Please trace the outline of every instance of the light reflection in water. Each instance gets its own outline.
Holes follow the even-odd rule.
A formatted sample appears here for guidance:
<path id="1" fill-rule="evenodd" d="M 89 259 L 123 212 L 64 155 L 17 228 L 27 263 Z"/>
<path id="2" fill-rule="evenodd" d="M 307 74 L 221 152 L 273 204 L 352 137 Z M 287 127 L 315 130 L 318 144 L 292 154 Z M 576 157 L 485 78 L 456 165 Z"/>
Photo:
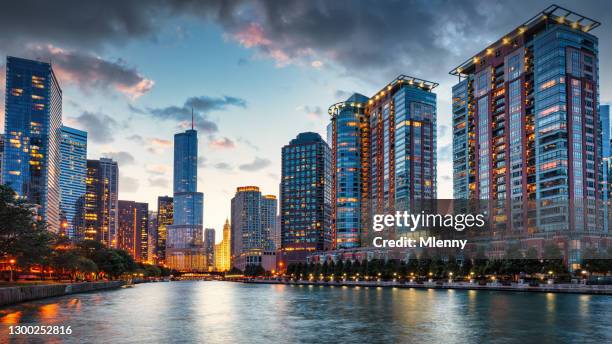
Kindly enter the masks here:
<path id="1" fill-rule="evenodd" d="M 74 331 L 72 336 L 63 338 L 63 342 L 73 343 L 94 342 L 125 342 L 131 340 L 147 343 L 192 342 L 221 343 L 247 343 L 354 342 L 390 342 L 449 343 L 482 342 L 483 338 L 502 338 L 510 342 L 522 341 L 529 342 L 537 338 L 547 338 L 551 342 L 590 341 L 596 343 L 612 342 L 610 323 L 612 298 L 600 296 L 424 289 L 360 288 L 351 287 L 323 288 L 276 285 L 257 285 L 222 282 L 171 282 L 145 284 L 126 289 L 77 295 L 29 303 L 0 310 L 0 321 L 5 324 L 43 324 L 70 325 Z M 4 334 L 0 332 L 0 342 L 5 342 Z"/>

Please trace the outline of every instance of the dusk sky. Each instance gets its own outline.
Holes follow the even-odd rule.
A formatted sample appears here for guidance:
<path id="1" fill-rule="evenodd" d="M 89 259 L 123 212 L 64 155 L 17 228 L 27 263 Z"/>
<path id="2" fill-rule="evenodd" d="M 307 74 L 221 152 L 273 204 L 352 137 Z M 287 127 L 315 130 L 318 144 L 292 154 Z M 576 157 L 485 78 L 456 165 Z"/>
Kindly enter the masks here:
<path id="1" fill-rule="evenodd" d="M 438 110 L 438 198 L 452 198 L 452 177 L 450 115 L 450 90 L 456 79 L 447 72 L 553 3 L 546 1 L 124 1 L 84 1 L 21 1 L 0 4 L 0 90 L 4 96 L 6 55 L 51 61 L 63 87 L 63 123 L 89 132 L 88 158 L 112 157 L 120 163 L 120 199 L 148 202 L 150 210 L 156 210 L 157 195 L 172 195 L 173 134 L 189 126 L 193 106 L 199 137 L 199 190 L 205 193 L 204 224 L 217 230 L 217 242 L 224 221 L 230 214 L 230 201 L 238 185 L 258 185 L 265 194 L 279 195 L 281 148 L 300 132 L 315 131 L 324 137 L 329 118 L 326 111 L 332 103 L 344 100 L 354 91 L 370 96 L 401 73 L 437 82 Z M 612 99 L 612 43 L 612 1 L 557 1 L 559 5 L 603 23 L 591 33 L 599 37 L 600 63 L 600 96 L 603 104 Z M 4 99 L 0 98 L 0 131 L 4 132 Z"/>

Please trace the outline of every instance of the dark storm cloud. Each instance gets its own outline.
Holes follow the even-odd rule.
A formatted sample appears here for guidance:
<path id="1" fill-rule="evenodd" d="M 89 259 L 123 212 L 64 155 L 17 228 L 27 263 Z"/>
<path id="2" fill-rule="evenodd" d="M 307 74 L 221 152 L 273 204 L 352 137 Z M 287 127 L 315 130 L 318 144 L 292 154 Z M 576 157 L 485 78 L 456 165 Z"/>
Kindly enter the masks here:
<path id="1" fill-rule="evenodd" d="M 191 122 L 192 110 L 194 111 L 194 119 L 197 129 L 205 133 L 211 134 L 218 131 L 217 124 L 207 118 L 207 114 L 212 111 L 226 110 L 229 106 L 246 108 L 246 101 L 242 99 L 230 96 L 217 97 L 200 96 L 198 97 L 191 97 L 186 100 L 182 106 L 178 106 L 174 105 L 165 107 L 155 108 L 147 108 L 147 112 L 151 115 L 160 119 L 178 120 L 185 128 L 190 126 Z"/>
<path id="2" fill-rule="evenodd" d="M 96 50 L 108 45 L 118 46 L 134 39 L 156 39 L 169 19 L 193 18 L 220 25 L 227 38 L 256 51 L 260 55 L 275 59 L 279 65 L 298 63 L 314 66 L 331 62 L 341 67 L 349 75 L 355 75 L 365 79 L 386 79 L 402 72 L 437 79 L 482 48 L 484 44 L 498 38 L 549 5 L 551 1 L 427 0 L 358 0 L 314 1 L 292 0 L 281 1 L 247 0 L 172 1 L 166 0 L 138 1 L 134 0 L 84 1 L 59 0 L 46 2 L 26 0 L 17 2 L 4 2 L 0 9 L 0 50 L 20 49 L 24 42 L 39 44 L 53 44 L 61 47 Z M 559 0 L 559 4 L 606 23 L 612 22 L 612 2 Z M 609 34 L 600 29 L 597 34 L 604 40 Z"/>
<path id="3" fill-rule="evenodd" d="M 76 126 L 83 129 L 88 132 L 88 138 L 97 143 L 108 143 L 114 141 L 113 134 L 118 126 L 118 123 L 111 117 L 102 113 L 85 111 L 77 117 L 68 118 L 68 124 Z"/>

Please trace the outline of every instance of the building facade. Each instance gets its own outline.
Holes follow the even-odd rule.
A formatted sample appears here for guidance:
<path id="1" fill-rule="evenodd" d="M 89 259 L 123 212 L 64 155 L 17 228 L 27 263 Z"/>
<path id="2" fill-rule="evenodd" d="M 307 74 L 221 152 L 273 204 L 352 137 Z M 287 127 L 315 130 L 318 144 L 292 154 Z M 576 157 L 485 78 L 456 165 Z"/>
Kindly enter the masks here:
<path id="1" fill-rule="evenodd" d="M 206 271 L 213 271 L 215 266 L 215 228 L 206 228 L 204 232 L 204 248 L 206 260 Z"/>
<path id="2" fill-rule="evenodd" d="M 73 240 L 77 238 L 77 234 L 82 232 L 84 228 L 84 212 L 86 188 L 87 170 L 87 132 L 65 126 L 62 126 L 61 131 L 60 152 L 61 160 L 60 183 L 60 208 L 62 216 L 66 221 L 65 226 L 62 230 L 66 232 L 69 238 Z"/>
<path id="3" fill-rule="evenodd" d="M 115 247 L 117 242 L 116 237 L 118 225 L 118 201 L 119 179 L 119 170 L 117 162 L 107 158 L 102 158 L 98 160 L 87 160 L 87 170 L 84 224 L 82 233 L 77 233 L 77 239 L 97 240 L 108 246 Z"/>
<path id="4" fill-rule="evenodd" d="M 282 148 L 282 166 L 280 195 L 281 203 L 280 209 L 281 241 L 281 248 L 286 251 L 313 251 L 330 249 L 332 244 L 331 221 L 331 149 L 318 133 L 307 132 L 300 134 L 287 145 Z"/>
<path id="5" fill-rule="evenodd" d="M 214 257 L 215 261 L 215 270 L 220 272 L 229 271 L 231 267 L 231 227 L 228 219 L 223 226 L 222 240 L 220 243 L 215 245 L 215 253 Z"/>
<path id="6" fill-rule="evenodd" d="M 570 263 L 575 264 L 580 261 L 580 251 L 603 231 L 602 190 L 603 179 L 600 163 L 602 147 L 598 110 L 598 39 L 590 33 L 599 23 L 554 4 L 451 71 L 460 80 L 453 88 L 453 164 L 454 198 L 484 200 L 490 210 L 492 224 L 489 249 L 491 255 L 500 255 L 507 242 L 520 242 L 522 247 L 533 246 L 541 248 L 544 241 L 555 242 L 564 252 Z"/>
<path id="7" fill-rule="evenodd" d="M 197 191 L 197 162 L 198 146 L 197 131 L 192 129 L 174 135 L 174 171 L 173 224 L 167 227 L 167 233 L 165 258 L 167 266 L 182 271 L 206 271 L 204 248 L 203 227 L 203 193 Z"/>
<path id="8" fill-rule="evenodd" d="M 232 267 L 236 267 L 241 270 L 245 269 L 247 265 L 261 265 L 263 252 L 271 250 L 273 245 L 272 231 L 270 227 L 275 226 L 276 220 L 277 204 L 276 197 L 269 195 L 262 195 L 258 186 L 244 186 L 238 187 L 235 195 L 231 201 L 231 255 Z"/>
<path id="9" fill-rule="evenodd" d="M 2 184 L 3 186 L 2 177 L 3 173 L 2 172 L 2 167 L 4 151 L 4 142 L 5 144 L 4 134 L 1 134 L 0 132 L 0 184 Z"/>
<path id="10" fill-rule="evenodd" d="M 347 249 L 370 245 L 369 234 L 371 214 L 375 213 L 386 214 L 401 211 L 418 211 L 436 197 L 437 178 L 436 94 L 431 91 L 439 84 L 405 75 L 401 75 L 370 98 L 355 93 L 348 100 L 332 105 L 328 111 L 331 117 L 331 132 L 328 136 L 332 143 L 332 168 L 333 172 L 332 189 L 332 242 L 335 249 Z"/>
<path id="11" fill-rule="evenodd" d="M 159 196 L 157 200 L 157 240 L 156 244 L 157 260 L 159 264 L 165 264 L 166 258 L 166 250 L 167 230 L 168 226 L 173 225 L 173 198 L 168 196 Z"/>
<path id="12" fill-rule="evenodd" d="M 132 201 L 118 200 L 118 215 L 117 248 L 127 251 L 137 262 L 147 262 L 148 258 L 148 241 L 149 219 L 148 204 Z"/>
<path id="13" fill-rule="evenodd" d="M 5 127 L 5 141 L 3 160 L 3 183 L 14 189 L 21 198 L 25 199 L 30 203 L 38 205 L 39 215 L 47 224 L 49 231 L 60 232 L 60 149 L 62 114 L 62 91 L 51 64 L 8 56 L 6 66 Z"/>
<path id="14" fill-rule="evenodd" d="M 158 237 L 158 222 L 157 224 L 158 217 L 157 212 L 149 210 L 148 221 L 147 244 L 148 251 L 147 254 L 147 262 L 151 264 L 159 264 L 158 253 L 158 248 L 157 244 L 159 240 Z"/>

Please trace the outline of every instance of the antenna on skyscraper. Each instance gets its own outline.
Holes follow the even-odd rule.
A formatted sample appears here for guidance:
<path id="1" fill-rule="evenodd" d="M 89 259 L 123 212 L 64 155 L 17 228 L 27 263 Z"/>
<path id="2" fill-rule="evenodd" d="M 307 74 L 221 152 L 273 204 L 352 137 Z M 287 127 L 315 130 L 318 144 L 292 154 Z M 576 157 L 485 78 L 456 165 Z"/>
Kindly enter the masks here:
<path id="1" fill-rule="evenodd" d="M 192 109 L 192 130 L 194 130 L 194 117 L 193 106 Z"/>

